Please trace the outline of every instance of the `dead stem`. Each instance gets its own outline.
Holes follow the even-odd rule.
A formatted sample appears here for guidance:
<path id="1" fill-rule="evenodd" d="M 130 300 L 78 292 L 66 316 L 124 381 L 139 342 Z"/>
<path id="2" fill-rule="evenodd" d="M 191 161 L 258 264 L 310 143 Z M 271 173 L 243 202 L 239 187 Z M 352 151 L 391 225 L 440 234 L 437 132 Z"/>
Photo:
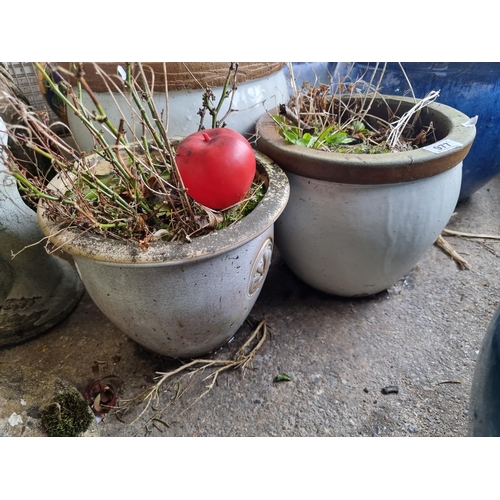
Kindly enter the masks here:
<path id="1" fill-rule="evenodd" d="M 368 76 L 366 72 L 359 78 L 351 79 L 352 66 L 340 82 L 333 82 L 329 85 L 323 83 L 311 84 L 304 82 L 301 89 L 297 89 L 293 74 L 293 70 L 290 66 L 291 82 L 293 93 L 287 104 L 280 104 L 279 113 L 283 118 L 279 123 L 280 133 L 287 142 L 326 151 L 336 151 L 344 153 L 385 153 L 409 150 L 427 143 L 433 131 L 433 126 L 419 128 L 421 123 L 418 119 L 421 110 L 434 101 L 440 92 L 431 92 L 401 116 L 398 116 L 399 108 L 393 109 L 380 92 L 383 78 L 386 71 L 387 63 L 376 63 L 368 82 L 363 79 Z M 378 98 L 386 104 L 388 113 L 387 119 L 378 118 L 370 111 Z M 312 135 L 311 139 L 318 137 L 322 140 L 311 140 L 303 135 L 307 132 Z"/>
<path id="2" fill-rule="evenodd" d="M 467 233 L 448 229 L 444 228 L 443 232 L 452 236 L 457 236 L 470 238 L 489 239 L 500 240 L 500 235 L 483 234 L 479 234 Z"/>
<path id="3" fill-rule="evenodd" d="M 440 234 L 435 243 L 438 246 L 451 256 L 458 264 L 462 270 L 466 270 L 470 269 L 470 264 L 454 250 L 454 249 Z"/>
<path id="4" fill-rule="evenodd" d="M 177 389 L 174 396 L 164 408 L 158 411 L 149 419 L 147 423 L 159 418 L 163 411 L 180 399 L 187 391 L 189 384 L 180 392 L 180 380 L 189 375 L 192 379 L 197 374 L 212 368 L 211 372 L 202 379 L 209 382 L 205 391 L 192 401 L 180 414 L 183 414 L 213 389 L 220 374 L 228 370 L 245 369 L 255 356 L 267 337 L 267 322 L 265 317 L 255 329 L 243 345 L 237 352 L 233 359 L 194 359 L 169 372 L 157 372 L 157 382 L 129 400 L 124 400 L 121 406 L 115 408 L 117 412 L 123 413 L 135 406 L 146 403 L 139 416 L 134 419 L 131 425 L 137 422 L 151 405 L 160 398 L 160 388 L 167 382 L 178 376 L 173 383 L 177 382 Z"/>
<path id="5" fill-rule="evenodd" d="M 75 114 L 89 133 L 98 157 L 109 164 L 110 170 L 107 174 L 98 173 L 87 159 L 87 154 L 71 147 L 24 102 L 9 93 L 7 99 L 2 99 L 2 107 L 12 108 L 19 123 L 9 124 L 8 133 L 16 143 L 26 146 L 37 159 L 50 166 L 51 175 L 56 174 L 63 178 L 67 190 L 56 198 L 41 167 L 35 174 L 24 165 L 24 161 L 9 153 L 9 166 L 26 198 L 48 200 L 46 214 L 49 220 L 79 227 L 84 230 L 124 241 L 131 240 L 139 244 L 140 248 L 146 249 L 155 234 L 168 241 L 181 241 L 190 242 L 192 238 L 234 224 L 252 210 L 252 204 L 246 210 L 247 200 L 238 203 L 238 210 L 221 214 L 222 221 L 217 221 L 213 214 L 188 196 L 175 160 L 175 144 L 168 138 L 168 89 L 166 64 L 163 64 L 167 118 L 157 106 L 154 99 L 156 75 L 153 69 L 140 63 L 126 63 L 127 71 L 118 66 L 119 76 L 108 74 L 96 63 L 90 63 L 90 71 L 101 78 L 120 115 L 116 127 L 111 121 L 86 78 L 84 63 L 72 63 L 69 71 L 63 68 L 35 63 L 44 80 L 69 111 Z M 223 93 L 213 112 L 216 118 L 226 98 L 230 103 L 228 113 L 234 110 L 232 106 L 237 84 L 238 63 L 231 63 Z M 91 102 L 88 110 L 83 99 L 84 94 L 89 96 Z"/>
<path id="6" fill-rule="evenodd" d="M 31 244 L 27 245 L 22 248 L 17 252 L 15 254 L 11 248 L 11 259 L 13 259 L 19 255 L 20 253 L 29 248 L 32 247 L 39 245 L 41 243 L 46 240 L 48 241 L 48 237 L 44 237 L 39 240 Z"/>
<path id="7" fill-rule="evenodd" d="M 279 107 L 279 114 L 283 116 L 293 123 L 293 124 L 302 128 L 304 132 L 312 133 L 314 131 L 314 127 L 310 126 L 298 117 L 287 105 L 281 104 Z M 318 114 L 323 114 L 322 112 Z"/>

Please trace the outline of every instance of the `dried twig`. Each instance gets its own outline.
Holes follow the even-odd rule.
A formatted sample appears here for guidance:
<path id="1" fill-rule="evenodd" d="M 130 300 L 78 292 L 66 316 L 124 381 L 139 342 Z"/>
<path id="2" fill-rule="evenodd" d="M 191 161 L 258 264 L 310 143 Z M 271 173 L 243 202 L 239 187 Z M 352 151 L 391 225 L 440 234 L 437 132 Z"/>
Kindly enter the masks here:
<path id="1" fill-rule="evenodd" d="M 482 234 L 475 234 L 462 232 L 448 229 L 444 228 L 443 232 L 452 236 L 458 236 L 472 238 L 487 239 L 491 239 L 500 240 L 500 235 Z"/>
<path id="2" fill-rule="evenodd" d="M 352 74 L 353 65 L 338 83 L 331 81 L 330 85 L 316 82 L 314 86 L 305 81 L 301 89 L 297 89 L 293 76 L 292 67 L 289 67 L 293 94 L 287 105 L 281 103 L 278 113 L 285 118 L 278 122 L 280 134 L 290 143 L 327 151 L 336 151 L 344 153 L 386 153 L 413 149 L 416 146 L 421 146 L 428 142 L 427 136 L 435 130 L 431 122 L 428 126 L 421 125 L 419 119 L 422 109 L 433 102 L 439 95 L 439 91 L 432 91 L 422 99 L 415 102 L 414 106 L 398 118 L 399 105 L 395 110 L 380 93 L 383 78 L 385 74 L 387 63 L 376 63 L 368 82 L 363 79 L 367 72 L 359 78 Z M 371 110 L 378 99 L 387 104 L 388 117 L 375 116 Z M 306 132 L 318 140 L 302 140 Z M 401 66 L 404 76 L 409 79 Z"/>
<path id="3" fill-rule="evenodd" d="M 431 91 L 421 100 L 417 103 L 399 119 L 391 123 L 391 131 L 387 140 L 388 145 L 392 148 L 394 148 L 399 145 L 401 135 L 412 117 L 422 109 L 432 103 L 439 95 L 439 91 Z"/>
<path id="4" fill-rule="evenodd" d="M 32 166 L 16 156 L 9 146 L 6 150 L 8 167 L 18 184 L 23 196 L 37 201 L 43 198 L 45 210 L 44 216 L 54 222 L 118 239 L 137 242 L 142 249 L 146 249 L 151 241 L 162 238 L 167 241 L 184 240 L 188 242 L 193 238 L 233 224 L 249 213 L 264 194 L 265 187 L 260 183 L 256 191 L 252 189 L 253 203 L 239 203 L 219 213 L 216 223 L 206 224 L 206 220 L 214 220 L 213 213 L 188 197 L 175 161 L 175 148 L 167 134 L 168 122 L 163 120 L 163 114 L 155 104 L 154 71 L 141 63 L 126 63 L 126 70 L 118 65 L 119 79 L 107 74 L 97 63 L 92 63 L 92 69 L 103 81 L 121 116 L 116 125 L 112 123 L 86 80 L 83 63 L 73 64 L 70 71 L 65 72 L 62 68 L 35 63 L 45 83 L 70 112 L 74 114 L 93 139 L 99 162 L 72 147 L 57 135 L 56 131 L 22 100 L 12 92 L 0 94 L 1 100 L 0 107 L 20 118 L 13 123 L 7 123 L 9 141 L 23 146 L 50 166 L 64 183 L 64 191 L 56 193 L 40 167 L 31 173 Z M 236 75 L 238 63 L 231 63 L 222 97 L 210 110 L 216 126 L 228 116 L 217 118 L 225 100 L 230 97 L 230 113 L 237 84 Z M 84 89 L 89 96 L 95 112 L 86 108 L 80 89 Z M 109 171 L 104 175 L 98 172 L 100 163 L 108 165 Z M 167 82 L 167 70 L 163 64 L 163 76 Z M 70 76 L 77 81 L 76 87 L 72 83 Z M 0 87 L 3 80 L 3 72 L 0 76 Z"/>
<path id="5" fill-rule="evenodd" d="M 280 104 L 279 109 L 279 114 L 290 120 L 293 124 L 302 128 L 304 133 L 310 133 L 314 132 L 314 127 L 309 125 L 299 118 L 297 116 L 289 107 L 283 104 Z"/>
<path id="6" fill-rule="evenodd" d="M 227 370 L 240 368 L 244 370 L 253 359 L 267 337 L 267 327 L 266 318 L 264 318 L 232 359 L 195 359 L 167 372 L 157 372 L 158 378 L 157 382 L 131 399 L 123 400 L 123 404 L 116 410 L 122 413 L 137 405 L 145 403 L 145 406 L 139 415 L 131 424 L 136 423 L 144 414 L 154 401 L 159 401 L 161 387 L 168 381 L 178 385 L 174 396 L 164 408 L 156 412 L 152 418 L 148 420 L 148 423 L 159 418 L 162 412 L 182 397 L 186 390 L 180 391 L 180 380 L 187 375 L 191 377 L 200 372 L 213 369 L 203 380 L 210 381 L 204 392 L 191 402 L 188 407 L 184 409 L 182 413 L 186 411 L 213 389 L 220 374 Z"/>
<path id="7" fill-rule="evenodd" d="M 470 269 L 470 264 L 454 250 L 454 249 L 440 234 L 435 243 L 435 244 L 441 248 L 453 258 L 458 264 L 462 270 L 466 270 Z"/>

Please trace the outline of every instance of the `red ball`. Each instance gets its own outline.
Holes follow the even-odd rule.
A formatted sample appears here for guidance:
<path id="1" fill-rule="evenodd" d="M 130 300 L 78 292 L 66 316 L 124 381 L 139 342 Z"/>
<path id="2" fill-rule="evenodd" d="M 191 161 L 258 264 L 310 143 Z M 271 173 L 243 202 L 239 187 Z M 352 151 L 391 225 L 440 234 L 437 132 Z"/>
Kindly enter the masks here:
<path id="1" fill-rule="evenodd" d="M 180 142 L 176 151 L 176 162 L 183 182 L 189 196 L 201 204 L 216 210 L 223 210 L 241 201 L 250 188 L 256 172 L 256 161 L 254 152 L 249 142 L 239 133 L 234 130 L 226 128 L 213 128 L 193 133 Z"/>

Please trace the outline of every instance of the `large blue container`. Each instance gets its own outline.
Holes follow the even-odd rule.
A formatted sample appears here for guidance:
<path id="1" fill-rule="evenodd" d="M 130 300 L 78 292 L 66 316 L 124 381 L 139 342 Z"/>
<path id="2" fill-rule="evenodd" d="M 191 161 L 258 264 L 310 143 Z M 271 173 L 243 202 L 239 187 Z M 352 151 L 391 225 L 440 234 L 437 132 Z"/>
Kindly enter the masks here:
<path id="1" fill-rule="evenodd" d="M 463 164 L 462 185 L 458 201 L 466 199 L 500 172 L 500 63 L 468 63 L 464 62 L 440 63 L 401 63 L 412 85 L 416 97 L 421 98 L 433 90 L 440 90 L 440 95 L 436 101 L 453 107 L 471 117 L 478 115 L 477 134 L 471 149 Z M 382 83 L 381 93 L 396 95 L 407 95 L 409 86 L 398 63 L 387 63 Z M 374 72 L 376 63 L 338 63 L 335 78 L 342 78 L 351 70 L 350 77 L 354 79 L 362 76 L 364 81 L 369 81 Z M 383 63 L 379 63 L 378 72 L 380 73 Z"/>
<path id="2" fill-rule="evenodd" d="M 491 321 L 483 341 L 476 364 L 472 386 L 469 411 L 469 435 L 476 437 L 500 437 L 500 306 L 496 311 Z"/>
<path id="3" fill-rule="evenodd" d="M 330 84 L 336 68 L 337 64 L 336 62 L 293 62 L 292 65 L 297 87 L 300 88 L 306 81 L 312 85 L 325 84 Z M 287 78 L 290 78 L 290 73 L 287 65 L 284 68 L 284 72 Z"/>

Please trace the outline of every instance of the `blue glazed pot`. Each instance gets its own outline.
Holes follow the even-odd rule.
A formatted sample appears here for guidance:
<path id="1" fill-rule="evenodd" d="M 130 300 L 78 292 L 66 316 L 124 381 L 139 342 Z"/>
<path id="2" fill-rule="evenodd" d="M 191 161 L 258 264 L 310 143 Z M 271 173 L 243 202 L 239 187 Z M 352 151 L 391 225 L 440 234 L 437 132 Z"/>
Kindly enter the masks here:
<path id="1" fill-rule="evenodd" d="M 499 391 L 500 383 L 500 306 L 496 311 L 490 323 L 482 344 L 476 364 L 471 392 L 469 415 L 469 435 L 476 437 L 500 437 L 500 395 Z"/>
<path id="2" fill-rule="evenodd" d="M 437 102 L 448 105 L 471 117 L 478 115 L 476 140 L 463 164 L 462 185 L 458 201 L 464 200 L 487 183 L 496 175 L 500 173 L 500 145 L 498 127 L 500 120 L 500 63 L 476 63 L 458 62 L 448 63 L 417 62 L 413 63 L 402 63 L 417 98 L 422 98 L 431 90 L 441 90 Z M 388 63 L 382 82 L 381 94 L 404 95 L 410 90 L 408 84 L 398 63 Z M 351 70 L 350 79 L 361 77 L 368 82 L 374 71 L 376 63 L 338 63 L 335 78 L 341 78 Z M 379 63 L 379 74 L 384 63 Z"/>
<path id="3" fill-rule="evenodd" d="M 312 85 L 317 84 L 330 84 L 337 64 L 336 62 L 292 62 L 293 72 L 296 80 L 296 84 L 298 88 L 302 87 L 303 83 L 307 81 Z M 284 68 L 284 73 L 288 81 L 290 77 L 290 73 L 287 64 Z"/>

